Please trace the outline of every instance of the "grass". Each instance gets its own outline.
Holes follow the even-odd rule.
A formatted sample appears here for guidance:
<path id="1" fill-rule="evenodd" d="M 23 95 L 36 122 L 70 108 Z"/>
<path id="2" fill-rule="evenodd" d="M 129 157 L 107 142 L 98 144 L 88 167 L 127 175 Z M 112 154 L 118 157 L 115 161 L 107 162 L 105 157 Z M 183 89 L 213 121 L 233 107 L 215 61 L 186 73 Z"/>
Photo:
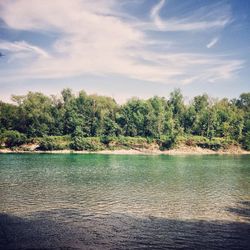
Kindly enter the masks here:
<path id="1" fill-rule="evenodd" d="M 227 149 L 233 145 L 239 146 L 239 144 L 233 140 L 226 138 L 212 138 L 210 141 L 207 137 L 192 135 L 184 135 L 175 137 L 167 136 L 162 136 L 158 139 L 147 137 L 134 137 L 118 136 L 84 137 L 76 137 L 72 138 L 69 134 L 64 136 L 48 136 L 37 138 L 29 138 L 26 143 L 27 144 L 39 144 L 38 150 L 47 151 L 68 149 L 79 150 L 95 151 L 108 150 L 131 149 L 139 149 L 164 150 L 172 148 L 183 145 L 193 147 L 197 146 L 202 148 L 211 149 L 216 151 L 220 149 Z M 20 147 L 23 149 L 21 150 L 29 150 L 28 147 L 26 149 L 25 144 Z M 3 144 L 1 144 L 2 149 L 3 148 Z"/>

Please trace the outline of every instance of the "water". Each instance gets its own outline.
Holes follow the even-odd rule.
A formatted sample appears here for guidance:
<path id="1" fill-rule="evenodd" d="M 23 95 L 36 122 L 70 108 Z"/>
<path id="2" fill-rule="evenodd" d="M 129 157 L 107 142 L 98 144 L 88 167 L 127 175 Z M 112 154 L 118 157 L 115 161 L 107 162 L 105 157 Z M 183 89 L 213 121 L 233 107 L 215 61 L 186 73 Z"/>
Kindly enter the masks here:
<path id="1" fill-rule="evenodd" d="M 1 154 L 0 159 L 0 249 L 7 249 L 118 249 L 169 249 L 173 248 L 188 249 L 245 249 L 250 248 L 250 242 L 248 238 L 250 234 L 250 156 L 156 156 L 83 155 L 69 154 L 65 155 L 55 154 Z"/>

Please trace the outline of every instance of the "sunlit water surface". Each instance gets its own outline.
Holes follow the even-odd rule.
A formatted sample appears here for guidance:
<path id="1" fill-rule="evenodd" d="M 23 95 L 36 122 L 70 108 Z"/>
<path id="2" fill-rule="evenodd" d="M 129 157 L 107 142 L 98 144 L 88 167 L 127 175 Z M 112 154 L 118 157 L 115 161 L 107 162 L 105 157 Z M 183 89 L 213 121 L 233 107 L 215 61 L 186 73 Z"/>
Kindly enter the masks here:
<path id="1" fill-rule="evenodd" d="M 2 229 L 0 233 L 0 248 L 6 249 L 47 248 L 112 249 L 144 249 L 182 248 L 211 249 L 222 248 L 241 249 L 248 248 L 250 229 L 250 156 L 156 156 L 83 155 L 69 154 L 65 155 L 55 154 L 1 154 L 0 159 L 0 225 Z"/>

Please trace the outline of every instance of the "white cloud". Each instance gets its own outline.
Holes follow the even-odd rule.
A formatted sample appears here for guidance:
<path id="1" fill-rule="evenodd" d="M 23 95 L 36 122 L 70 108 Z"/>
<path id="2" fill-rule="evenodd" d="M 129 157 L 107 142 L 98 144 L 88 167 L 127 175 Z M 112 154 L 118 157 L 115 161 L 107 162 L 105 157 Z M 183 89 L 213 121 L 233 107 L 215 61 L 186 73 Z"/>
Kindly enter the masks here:
<path id="1" fill-rule="evenodd" d="M 164 24 L 159 15 L 160 12 L 165 3 L 165 0 L 160 0 L 159 3 L 156 4 L 151 10 L 150 16 L 157 28 L 158 27 L 160 29 L 164 29 L 165 24 Z"/>
<path id="2" fill-rule="evenodd" d="M 30 44 L 24 41 L 9 42 L 7 41 L 0 41 L 0 49 L 5 50 L 12 52 L 18 53 L 19 52 L 24 53 L 22 52 L 30 53 L 34 53 L 40 56 L 45 57 L 49 57 L 48 53 L 44 50 L 36 46 Z"/>
<path id="3" fill-rule="evenodd" d="M 0 48 L 8 50 L 13 53 L 34 53 L 40 56 L 22 62 L 23 66 L 13 69 L 12 76 L 23 78 L 59 78 L 87 74 L 117 74 L 140 80 L 167 83 L 181 82 L 185 84 L 206 79 L 225 79 L 231 76 L 242 67 L 243 62 L 239 60 L 215 57 L 211 58 L 206 55 L 190 53 L 173 53 L 167 52 L 163 53 L 148 49 L 148 45 L 159 42 L 159 46 L 164 46 L 161 42 L 147 35 L 143 22 L 138 21 L 134 23 L 124 17 L 124 13 L 117 12 L 117 5 L 120 1 L 110 0 L 98 0 L 94 1 L 88 0 L 83 1 L 79 0 L 70 1 L 66 0 L 35 0 L 31 1 L 25 0 L 5 0 L 0 3 L 0 15 L 8 27 L 18 30 L 24 30 L 40 32 L 52 32 L 57 35 L 57 38 L 49 49 L 49 55 L 44 49 L 24 41 L 11 42 L 0 42 Z M 158 14 L 166 1 L 162 0 L 151 10 L 152 25 L 164 30 L 183 31 L 203 30 L 207 28 L 224 27 L 227 23 L 228 14 L 219 19 L 211 20 L 215 13 L 214 9 L 205 15 L 202 10 L 190 17 L 177 20 L 163 21 Z M 1 79 L 7 79 L 11 74 L 9 67 L 7 71 L 1 70 Z M 169 41 L 165 41 L 167 47 L 171 46 Z"/>
<path id="4" fill-rule="evenodd" d="M 230 23 L 230 11 L 228 7 L 223 5 L 223 6 L 217 4 L 211 7 L 201 8 L 195 11 L 192 15 L 175 18 L 168 19 L 164 20 L 160 17 L 160 13 L 165 4 L 165 0 L 160 0 L 151 10 L 150 16 L 153 22 L 152 24 L 144 24 L 145 29 L 157 29 L 163 31 L 203 31 L 207 29 L 222 28 Z"/>
<path id="5" fill-rule="evenodd" d="M 216 37 L 212 39 L 206 46 L 208 49 L 213 47 L 219 40 L 219 39 L 220 38 Z"/>

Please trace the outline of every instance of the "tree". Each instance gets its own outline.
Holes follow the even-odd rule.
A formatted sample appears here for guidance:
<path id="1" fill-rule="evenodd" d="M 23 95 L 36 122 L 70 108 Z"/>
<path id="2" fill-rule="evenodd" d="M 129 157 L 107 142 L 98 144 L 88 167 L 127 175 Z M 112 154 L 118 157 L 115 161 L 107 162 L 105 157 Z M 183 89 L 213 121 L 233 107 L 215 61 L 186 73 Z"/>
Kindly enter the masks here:
<path id="1" fill-rule="evenodd" d="M 27 139 L 25 135 L 17 131 L 11 130 L 3 132 L 0 137 L 0 142 L 5 144 L 6 147 L 10 148 L 17 147 L 25 143 Z"/>
<path id="2" fill-rule="evenodd" d="M 0 101 L 0 132 L 6 130 L 12 130 L 16 129 L 17 122 L 18 116 L 18 106 L 11 104 L 5 103 Z"/>
<path id="3" fill-rule="evenodd" d="M 145 132 L 146 116 L 148 112 L 148 107 L 146 101 L 140 100 L 136 98 L 132 98 L 124 105 L 122 107 L 119 114 L 117 119 L 118 123 L 122 129 L 125 136 L 145 136 Z"/>
<path id="4" fill-rule="evenodd" d="M 172 110 L 174 119 L 175 119 L 175 129 L 181 132 L 181 128 L 183 128 L 183 121 L 185 109 L 184 101 L 183 96 L 180 90 L 181 89 L 175 89 L 174 91 L 170 93 L 170 98 L 168 102 L 168 103 Z"/>
<path id="5" fill-rule="evenodd" d="M 18 106 L 18 123 L 16 126 L 17 130 L 24 133 L 29 137 L 43 136 L 49 134 L 51 126 L 53 122 L 53 118 L 51 113 L 52 101 L 49 97 L 46 96 L 41 93 L 36 92 L 36 93 L 29 92 L 26 96 L 13 96 L 12 99 L 17 102 Z"/>
<path id="6" fill-rule="evenodd" d="M 137 98 L 132 98 L 121 106 L 117 104 L 113 98 L 95 95 L 89 95 L 84 91 L 80 91 L 78 95 L 74 95 L 71 89 L 64 89 L 61 93 L 61 97 L 51 96 L 49 97 L 37 92 L 29 92 L 27 95 L 11 97 L 15 104 L 0 102 L 0 134 L 5 134 L 6 131 L 12 131 L 8 138 L 11 138 L 18 146 L 18 141 L 24 134 L 27 138 L 44 137 L 44 145 L 50 147 L 54 142 L 49 136 L 55 136 L 70 135 L 75 142 L 75 145 L 92 144 L 96 147 L 100 148 L 100 142 L 94 140 L 90 142 L 86 137 L 94 137 L 107 138 L 122 135 L 134 137 L 136 136 L 145 137 L 149 140 L 157 139 L 162 147 L 167 147 L 175 143 L 177 136 L 187 134 L 203 136 L 205 142 L 207 138 L 211 140 L 216 137 L 235 141 L 242 144 L 244 148 L 249 149 L 250 111 L 250 93 L 242 93 L 238 99 L 228 100 L 227 98 L 211 101 L 207 94 L 196 96 L 190 104 L 185 105 L 182 93 L 177 89 L 171 92 L 169 101 L 162 97 L 153 97 L 147 100 L 141 100 Z"/>
<path id="7" fill-rule="evenodd" d="M 107 114 L 103 119 L 102 131 L 102 135 L 107 136 L 117 136 L 121 134 L 121 129 L 119 125 L 115 122 L 109 114 Z"/>
<path id="8" fill-rule="evenodd" d="M 243 93 L 241 94 L 239 99 L 236 102 L 237 106 L 241 109 L 245 110 L 246 112 L 250 112 L 250 92 L 248 93 Z"/>
<path id="9" fill-rule="evenodd" d="M 156 96 L 147 100 L 148 111 L 146 115 L 146 123 L 145 136 L 147 136 L 155 138 L 160 138 L 163 134 L 168 135 L 172 134 L 174 125 L 173 120 L 173 115 L 172 110 L 169 106 L 165 98 L 161 98 Z"/>

